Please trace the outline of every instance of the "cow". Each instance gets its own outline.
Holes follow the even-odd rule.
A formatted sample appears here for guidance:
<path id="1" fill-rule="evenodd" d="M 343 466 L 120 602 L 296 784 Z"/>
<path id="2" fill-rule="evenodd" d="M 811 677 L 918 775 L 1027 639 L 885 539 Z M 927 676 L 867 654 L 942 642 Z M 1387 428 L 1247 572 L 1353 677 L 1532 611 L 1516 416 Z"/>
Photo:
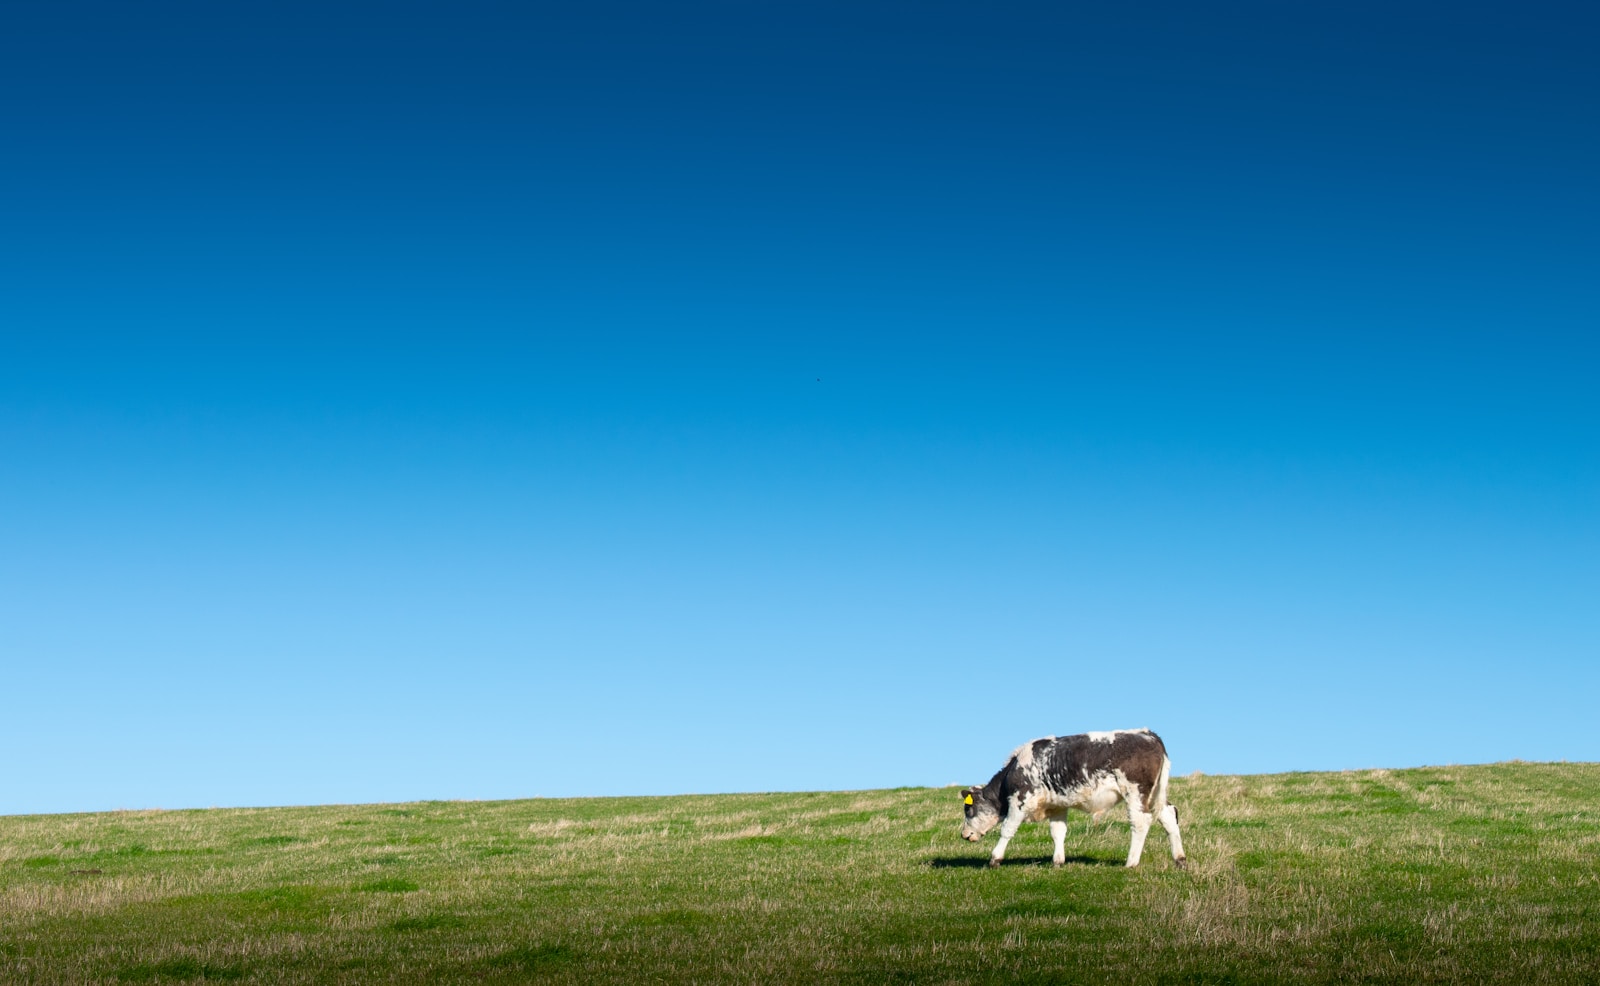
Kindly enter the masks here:
<path id="1" fill-rule="evenodd" d="M 1019 746 L 986 785 L 961 790 L 965 816 L 959 834 L 968 841 L 977 842 L 998 823 L 1001 831 L 988 865 L 999 866 L 1008 845 L 1024 821 L 1048 820 L 1054 845 L 1053 864 L 1063 866 L 1067 812 L 1074 809 L 1091 814 L 1096 819 L 1120 801 L 1125 801 L 1133 834 L 1126 867 L 1138 866 L 1152 820 L 1158 820 L 1167 832 L 1174 861 L 1179 868 L 1187 867 L 1175 806 L 1167 802 L 1170 764 L 1162 739 L 1146 728 L 1034 739 Z"/>

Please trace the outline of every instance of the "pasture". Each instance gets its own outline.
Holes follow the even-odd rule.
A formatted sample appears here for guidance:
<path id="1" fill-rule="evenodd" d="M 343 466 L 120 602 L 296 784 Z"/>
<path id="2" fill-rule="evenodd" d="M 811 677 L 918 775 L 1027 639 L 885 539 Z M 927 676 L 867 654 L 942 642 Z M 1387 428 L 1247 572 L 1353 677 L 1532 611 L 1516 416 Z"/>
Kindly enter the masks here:
<path id="1" fill-rule="evenodd" d="M 0 981 L 7 984 L 236 983 L 1209 983 L 1592 983 L 1600 979 L 1600 764 L 1507 764 L 1382 771 L 1173 778 L 1191 869 L 1174 870 L 1158 829 L 1139 870 L 1122 868 L 1129 832 L 1119 807 L 1100 825 L 1074 815 L 1063 869 L 1052 868 L 1046 827 L 1026 825 L 1001 869 L 983 867 L 994 837 L 974 846 L 956 837 L 960 810 L 954 789 L 175 811 L 0 817 Z"/>

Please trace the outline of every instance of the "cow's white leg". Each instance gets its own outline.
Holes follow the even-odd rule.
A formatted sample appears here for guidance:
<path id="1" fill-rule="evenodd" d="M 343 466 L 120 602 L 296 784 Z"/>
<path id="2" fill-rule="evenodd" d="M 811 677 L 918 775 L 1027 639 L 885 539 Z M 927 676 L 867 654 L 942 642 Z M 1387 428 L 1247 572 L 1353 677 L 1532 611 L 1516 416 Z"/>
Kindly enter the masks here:
<path id="1" fill-rule="evenodd" d="M 999 866 L 1004 857 L 1007 846 L 1017 833 L 1024 817 L 1022 811 L 1014 811 L 1007 814 L 1001 825 L 999 839 L 993 851 L 989 865 L 993 867 Z"/>
<path id="2" fill-rule="evenodd" d="M 1186 867 L 1186 856 L 1183 848 L 1178 821 L 1177 810 L 1174 805 L 1168 804 L 1159 815 L 1159 821 L 1168 834 L 1172 856 L 1176 864 L 1180 869 Z"/>
<path id="3" fill-rule="evenodd" d="M 1067 831 L 1067 822 L 1063 819 L 1050 819 L 1049 827 L 1054 846 L 1052 861 L 1055 866 L 1062 866 L 1065 862 L 1064 843 Z"/>
<path id="4" fill-rule="evenodd" d="M 1138 808 L 1139 801 L 1136 797 L 1127 800 L 1129 818 L 1132 831 L 1130 849 L 1126 864 L 1127 867 L 1135 867 L 1139 864 L 1147 834 L 1154 818 L 1152 814 Z"/>

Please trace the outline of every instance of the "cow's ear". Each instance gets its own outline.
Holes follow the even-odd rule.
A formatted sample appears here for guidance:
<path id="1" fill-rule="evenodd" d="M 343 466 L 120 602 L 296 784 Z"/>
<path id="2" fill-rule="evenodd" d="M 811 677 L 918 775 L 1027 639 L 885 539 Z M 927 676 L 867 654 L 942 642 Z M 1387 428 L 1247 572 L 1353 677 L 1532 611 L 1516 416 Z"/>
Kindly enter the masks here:
<path id="1" fill-rule="evenodd" d="M 963 804 L 970 806 L 974 804 L 974 799 L 971 790 L 963 792 Z"/>

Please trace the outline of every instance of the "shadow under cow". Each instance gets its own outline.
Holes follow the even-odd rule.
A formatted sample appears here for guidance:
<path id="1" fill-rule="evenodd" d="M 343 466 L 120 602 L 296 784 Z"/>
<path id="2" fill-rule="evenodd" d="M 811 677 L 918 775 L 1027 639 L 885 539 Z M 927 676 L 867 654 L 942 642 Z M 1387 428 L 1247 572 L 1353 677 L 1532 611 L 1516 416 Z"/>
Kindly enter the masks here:
<path id="1" fill-rule="evenodd" d="M 988 868 L 990 860 L 985 856 L 947 856 L 931 858 L 926 865 L 936 869 L 954 868 L 977 869 Z M 1042 866 L 1052 866 L 1051 856 L 1031 856 L 1029 857 L 1008 857 L 1001 862 L 1001 867 Z M 1123 861 L 1077 855 L 1066 857 L 1064 865 L 1112 866 L 1123 866 Z"/>

